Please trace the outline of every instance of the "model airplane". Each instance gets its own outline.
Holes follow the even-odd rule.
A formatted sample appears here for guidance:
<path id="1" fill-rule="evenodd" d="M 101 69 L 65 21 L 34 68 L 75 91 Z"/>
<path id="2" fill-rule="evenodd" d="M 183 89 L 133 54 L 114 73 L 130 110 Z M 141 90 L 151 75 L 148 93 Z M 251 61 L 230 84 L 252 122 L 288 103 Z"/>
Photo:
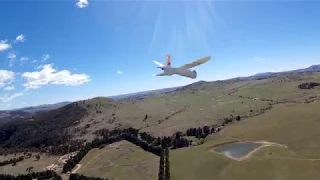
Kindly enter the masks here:
<path id="1" fill-rule="evenodd" d="M 194 79 L 197 77 L 197 73 L 195 70 L 191 70 L 189 69 L 199 65 L 200 65 L 210 60 L 211 58 L 210 56 L 206 56 L 192 62 L 179 67 L 171 67 L 171 57 L 168 53 L 167 57 L 166 64 L 164 65 L 156 61 L 153 62 L 159 66 L 158 68 L 162 69 L 165 72 L 158 74 L 154 75 L 157 76 L 171 76 L 175 74 L 193 79 Z"/>

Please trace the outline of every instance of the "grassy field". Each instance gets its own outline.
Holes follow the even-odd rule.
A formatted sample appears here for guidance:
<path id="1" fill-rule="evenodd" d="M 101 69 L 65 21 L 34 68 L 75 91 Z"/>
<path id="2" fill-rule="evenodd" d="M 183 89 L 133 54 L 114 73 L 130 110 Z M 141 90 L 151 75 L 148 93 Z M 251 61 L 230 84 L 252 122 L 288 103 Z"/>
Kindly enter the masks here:
<path id="1" fill-rule="evenodd" d="M 217 135 L 214 135 L 208 138 L 205 144 L 195 147 L 175 150 L 171 151 L 171 172 L 173 179 L 270 179 L 317 179 L 320 175 L 320 156 L 319 152 L 320 146 L 320 142 L 318 138 L 320 134 L 320 121 L 319 116 L 320 102 L 318 101 L 308 104 L 285 104 L 277 105 L 271 110 L 260 116 L 255 117 L 230 125 Z M 240 162 L 230 159 L 220 154 L 208 151 L 214 146 L 221 143 L 237 140 L 238 139 L 244 141 L 257 141 L 264 140 L 287 145 L 287 148 L 271 147 L 265 147 L 253 154 L 250 158 Z"/>
<path id="2" fill-rule="evenodd" d="M 40 160 L 35 160 L 37 159 L 33 156 L 27 159 L 26 157 L 23 161 L 18 162 L 14 167 L 12 164 L 10 164 L 5 166 L 1 166 L 0 169 L 0 174 L 13 174 L 11 175 L 25 174 L 30 173 L 26 171 L 28 167 L 33 167 L 33 172 L 37 172 L 44 171 L 44 168 L 57 161 L 59 157 L 57 156 L 53 156 L 41 155 L 41 156 Z M 0 156 L 0 159 L 1 161 L 13 158 L 15 156 L 11 155 L 9 156 L 3 157 L 5 156 Z M 18 157 L 23 154 L 17 154 L 16 158 L 17 157 Z"/>
<path id="3" fill-rule="evenodd" d="M 87 176 L 91 176 L 109 178 L 113 178 L 114 180 L 129 179 L 135 180 L 148 179 L 157 179 L 159 161 L 158 157 L 150 153 L 144 151 L 140 148 L 126 141 L 120 141 L 104 148 L 100 149 L 96 148 L 91 150 L 80 162 L 81 166 L 76 172 L 83 175 Z"/>
<path id="4" fill-rule="evenodd" d="M 320 82 L 319 75 L 315 75 L 311 76 L 298 76 L 282 77 L 262 80 L 260 81 L 252 81 L 247 85 L 238 89 L 239 90 L 232 95 L 239 96 L 258 98 L 265 98 L 275 100 L 293 100 L 301 102 L 304 102 L 305 99 L 311 96 L 320 96 L 320 88 L 316 87 L 315 89 L 307 90 L 302 90 L 296 87 L 300 84 L 306 82 L 314 81 L 316 82 Z"/>

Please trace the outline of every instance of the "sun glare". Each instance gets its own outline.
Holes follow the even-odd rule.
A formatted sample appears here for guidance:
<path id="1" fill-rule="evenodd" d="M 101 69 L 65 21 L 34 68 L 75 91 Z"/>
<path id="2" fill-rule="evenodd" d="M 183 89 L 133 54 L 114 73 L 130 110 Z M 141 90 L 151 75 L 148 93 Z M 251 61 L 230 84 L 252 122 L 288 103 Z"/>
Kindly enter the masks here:
<path id="1" fill-rule="evenodd" d="M 205 49 L 209 49 L 208 42 L 212 37 L 214 33 L 214 28 L 217 20 L 217 16 L 214 8 L 213 1 L 136 1 L 134 6 L 136 9 L 133 19 L 133 32 L 135 32 L 142 26 L 137 26 L 148 22 L 148 28 L 152 29 L 149 38 L 150 40 L 149 53 L 159 53 L 163 54 L 170 52 L 177 55 L 182 54 L 200 45 Z"/>

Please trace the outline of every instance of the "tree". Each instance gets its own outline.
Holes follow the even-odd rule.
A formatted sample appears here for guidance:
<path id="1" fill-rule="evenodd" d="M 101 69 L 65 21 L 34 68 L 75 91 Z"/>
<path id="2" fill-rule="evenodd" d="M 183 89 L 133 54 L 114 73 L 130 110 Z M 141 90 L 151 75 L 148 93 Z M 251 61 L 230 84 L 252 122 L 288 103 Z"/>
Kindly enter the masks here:
<path id="1" fill-rule="evenodd" d="M 41 158 L 40 155 L 36 154 L 38 155 L 35 156 L 37 161 Z"/>
<path id="2" fill-rule="evenodd" d="M 169 148 L 166 148 L 165 151 L 165 180 L 170 180 L 170 169 L 169 154 Z"/>
<path id="3" fill-rule="evenodd" d="M 33 172 L 33 168 L 35 167 L 31 166 L 27 168 L 26 167 L 26 171 L 30 173 Z"/>
<path id="4" fill-rule="evenodd" d="M 164 169 L 165 169 L 164 165 L 165 161 L 164 163 L 165 159 L 164 150 L 165 149 L 161 148 L 160 155 L 160 162 L 159 167 L 158 180 L 164 180 Z"/>

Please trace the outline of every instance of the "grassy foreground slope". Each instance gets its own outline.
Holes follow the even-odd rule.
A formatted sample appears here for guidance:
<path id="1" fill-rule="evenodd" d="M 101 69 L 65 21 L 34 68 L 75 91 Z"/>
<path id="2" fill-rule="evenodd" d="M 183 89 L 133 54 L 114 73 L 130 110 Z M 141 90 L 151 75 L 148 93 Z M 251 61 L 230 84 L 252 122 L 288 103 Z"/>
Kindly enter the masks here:
<path id="1" fill-rule="evenodd" d="M 195 147 L 175 150 L 171 151 L 171 172 L 173 179 L 317 179 L 320 175 L 320 156 L 319 152 L 320 146 L 320 142 L 318 138 L 320 135 L 320 110 L 320 102 L 316 101 L 308 104 L 284 104 L 276 105 L 274 108 L 260 116 L 250 118 L 240 122 L 232 124 L 219 133 L 208 138 L 205 144 Z M 264 140 L 287 145 L 287 148 L 273 147 L 265 147 L 255 153 L 249 158 L 240 162 L 232 160 L 222 155 L 210 151 L 214 145 L 224 142 L 235 141 L 233 140 L 248 141 L 257 141 Z"/>

